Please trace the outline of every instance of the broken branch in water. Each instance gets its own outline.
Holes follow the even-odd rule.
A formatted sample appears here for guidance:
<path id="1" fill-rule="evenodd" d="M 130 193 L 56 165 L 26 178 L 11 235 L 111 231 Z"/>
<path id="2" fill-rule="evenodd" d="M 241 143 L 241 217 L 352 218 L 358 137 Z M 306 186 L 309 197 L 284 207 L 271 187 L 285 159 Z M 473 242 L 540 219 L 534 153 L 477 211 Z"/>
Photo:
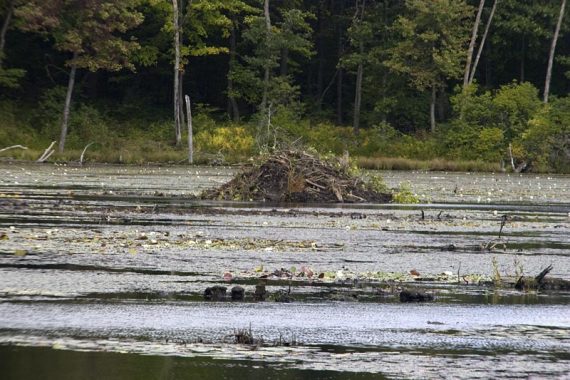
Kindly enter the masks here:
<path id="1" fill-rule="evenodd" d="M 501 223 L 500 230 L 498 236 L 499 239 L 501 239 L 502 229 L 503 231 L 504 226 L 505 226 L 507 221 L 510 220 L 510 216 L 507 214 L 503 214 L 501 218 Z"/>
<path id="2" fill-rule="evenodd" d="M 53 141 L 50 145 L 38 159 L 37 162 L 42 163 L 46 161 L 55 151 L 55 149 L 53 149 L 53 147 L 56 143 L 56 141 Z"/>
<path id="3" fill-rule="evenodd" d="M 80 165 L 84 165 L 83 164 L 84 155 L 86 151 L 91 145 L 95 144 L 95 142 L 90 142 L 92 143 L 87 144 L 83 150 L 81 155 L 80 158 L 80 162 L 79 160 Z"/>
<path id="4" fill-rule="evenodd" d="M 5 147 L 7 148 L 0 149 L 0 153 L 8 150 L 15 149 L 20 149 L 27 150 L 28 148 L 24 146 L 20 145 L 12 145 L 14 146 Z"/>

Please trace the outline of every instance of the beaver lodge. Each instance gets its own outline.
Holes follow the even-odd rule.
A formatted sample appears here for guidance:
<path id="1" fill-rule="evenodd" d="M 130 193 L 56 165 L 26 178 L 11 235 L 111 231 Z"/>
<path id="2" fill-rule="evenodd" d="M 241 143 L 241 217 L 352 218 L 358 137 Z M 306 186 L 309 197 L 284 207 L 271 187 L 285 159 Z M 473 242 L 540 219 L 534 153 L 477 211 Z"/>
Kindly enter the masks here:
<path id="1" fill-rule="evenodd" d="M 290 202 L 360 202 L 383 203 L 390 202 L 393 196 L 383 188 L 350 173 L 347 160 L 340 159 L 324 160 L 303 151 L 280 151 L 266 157 L 261 163 L 238 174 L 229 182 L 216 189 L 208 190 L 201 195 L 202 199 L 219 200 Z"/>

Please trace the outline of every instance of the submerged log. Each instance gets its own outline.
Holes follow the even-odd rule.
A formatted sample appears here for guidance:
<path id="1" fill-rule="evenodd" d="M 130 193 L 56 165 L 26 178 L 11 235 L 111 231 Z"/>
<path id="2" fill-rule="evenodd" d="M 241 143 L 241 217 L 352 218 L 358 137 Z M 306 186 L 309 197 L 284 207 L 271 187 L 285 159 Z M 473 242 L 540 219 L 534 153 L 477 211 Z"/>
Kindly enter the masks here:
<path id="1" fill-rule="evenodd" d="M 554 266 L 550 265 L 542 270 L 537 276 L 533 277 L 527 277 L 521 276 L 518 280 L 515 285 L 515 289 L 523 291 L 534 290 L 566 290 L 570 289 L 570 282 L 565 280 L 559 279 L 545 279 L 546 275 L 551 272 Z"/>
<path id="2" fill-rule="evenodd" d="M 216 286 L 206 288 L 205 292 L 204 293 L 204 299 L 210 301 L 224 301 L 226 298 L 226 292 L 227 288 L 222 286 Z"/>
<path id="3" fill-rule="evenodd" d="M 419 292 L 414 292 L 406 290 L 403 290 L 400 294 L 399 296 L 400 302 L 404 303 L 421 302 L 427 302 L 432 301 L 434 300 L 434 296 L 432 294 Z"/>

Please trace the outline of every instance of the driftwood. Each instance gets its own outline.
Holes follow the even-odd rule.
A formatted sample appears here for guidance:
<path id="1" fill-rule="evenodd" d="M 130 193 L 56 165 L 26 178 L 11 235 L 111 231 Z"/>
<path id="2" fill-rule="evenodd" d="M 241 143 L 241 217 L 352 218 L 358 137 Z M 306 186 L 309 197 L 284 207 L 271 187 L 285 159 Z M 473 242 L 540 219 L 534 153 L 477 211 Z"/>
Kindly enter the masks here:
<path id="1" fill-rule="evenodd" d="M 79 162 L 80 165 L 83 165 L 84 157 L 84 155 L 86 151 L 91 145 L 95 144 L 95 142 L 90 142 L 92 143 L 87 144 L 84 148 L 80 157 L 80 161 Z"/>
<path id="2" fill-rule="evenodd" d="M 55 151 L 55 149 L 53 149 L 53 147 L 56 143 L 56 141 L 53 141 L 50 145 L 38 159 L 37 162 L 42 163 L 46 161 Z"/>
<path id="3" fill-rule="evenodd" d="M 27 150 L 28 148 L 24 146 L 20 145 L 12 145 L 14 146 L 5 147 L 7 148 L 0 149 L 0 153 L 8 150 L 15 149 L 20 149 Z"/>
<path id="4" fill-rule="evenodd" d="M 391 194 L 379 192 L 371 185 L 361 179 L 350 174 L 341 162 L 322 160 L 308 153 L 300 151 L 281 151 L 268 156 L 261 164 L 237 175 L 229 182 L 219 188 L 206 191 L 200 196 L 204 199 L 221 200 L 293 202 L 373 202 L 382 203 L 389 202 L 392 198 Z"/>

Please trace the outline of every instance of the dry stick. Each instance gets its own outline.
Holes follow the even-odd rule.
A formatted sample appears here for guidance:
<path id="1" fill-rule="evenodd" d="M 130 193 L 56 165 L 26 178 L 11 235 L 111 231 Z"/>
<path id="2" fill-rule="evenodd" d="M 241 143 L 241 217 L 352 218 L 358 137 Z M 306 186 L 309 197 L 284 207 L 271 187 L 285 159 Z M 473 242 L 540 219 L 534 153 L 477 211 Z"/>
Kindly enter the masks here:
<path id="1" fill-rule="evenodd" d="M 189 164 L 193 164 L 193 127 L 192 122 L 193 124 L 191 109 L 190 97 L 186 94 L 185 98 L 187 114 L 188 139 L 188 148 L 189 152 L 188 159 Z"/>
<path id="2" fill-rule="evenodd" d="M 53 141 L 50 145 L 38 159 L 37 162 L 42 163 L 46 161 L 55 151 L 56 150 L 52 149 L 53 147 L 56 143 L 56 141 Z"/>
<path id="3" fill-rule="evenodd" d="M 92 143 L 87 144 L 84 148 L 80 157 L 80 162 L 79 160 L 80 165 L 84 165 L 83 164 L 84 155 L 86 151 L 91 145 L 95 144 L 95 142 L 90 142 Z"/>
<path id="4" fill-rule="evenodd" d="M 5 151 L 18 148 L 20 149 L 27 150 L 28 148 L 24 146 L 20 145 L 12 145 L 14 146 L 5 147 L 7 148 L 0 149 L 0 153 Z"/>

